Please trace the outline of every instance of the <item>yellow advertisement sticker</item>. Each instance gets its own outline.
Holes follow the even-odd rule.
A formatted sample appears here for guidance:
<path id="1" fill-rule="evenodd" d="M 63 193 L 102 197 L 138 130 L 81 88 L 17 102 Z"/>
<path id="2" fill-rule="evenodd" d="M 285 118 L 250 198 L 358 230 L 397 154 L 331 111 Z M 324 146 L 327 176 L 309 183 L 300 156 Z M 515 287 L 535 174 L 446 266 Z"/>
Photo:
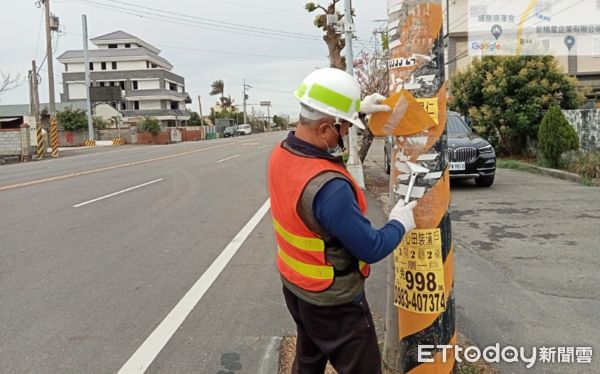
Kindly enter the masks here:
<path id="1" fill-rule="evenodd" d="M 438 99 L 439 98 L 436 97 L 432 98 L 417 98 L 416 100 L 420 103 L 423 108 L 432 118 L 435 121 L 436 125 L 439 124 L 438 117 L 439 119 L 439 110 Z"/>
<path id="2" fill-rule="evenodd" d="M 396 289 L 395 300 L 395 305 L 410 312 L 425 314 L 437 314 L 445 311 L 446 307 L 444 277 L 444 267 L 442 255 L 441 229 L 416 229 L 405 235 L 404 239 L 394 253 L 395 271 L 395 285 Z"/>

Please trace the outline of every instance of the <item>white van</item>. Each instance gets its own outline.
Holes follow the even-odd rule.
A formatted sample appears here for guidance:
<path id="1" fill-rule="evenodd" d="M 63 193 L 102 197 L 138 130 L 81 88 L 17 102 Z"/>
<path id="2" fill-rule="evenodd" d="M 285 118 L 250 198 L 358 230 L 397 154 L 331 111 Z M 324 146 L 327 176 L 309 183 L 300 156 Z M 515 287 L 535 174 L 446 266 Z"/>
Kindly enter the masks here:
<path id="1" fill-rule="evenodd" d="M 252 133 L 252 130 L 250 125 L 248 124 L 242 124 L 237 126 L 237 131 L 239 135 L 248 135 Z"/>

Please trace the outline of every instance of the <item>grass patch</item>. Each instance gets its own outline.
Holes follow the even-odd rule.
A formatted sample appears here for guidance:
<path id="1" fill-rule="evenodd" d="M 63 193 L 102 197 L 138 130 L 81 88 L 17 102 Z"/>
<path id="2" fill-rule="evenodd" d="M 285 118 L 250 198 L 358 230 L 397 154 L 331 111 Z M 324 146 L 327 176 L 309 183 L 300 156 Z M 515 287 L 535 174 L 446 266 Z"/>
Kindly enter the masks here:
<path id="1" fill-rule="evenodd" d="M 498 159 L 496 164 L 498 168 L 518 170 L 527 172 L 535 174 L 542 174 L 539 170 L 534 167 L 528 165 L 523 162 L 509 159 Z"/>

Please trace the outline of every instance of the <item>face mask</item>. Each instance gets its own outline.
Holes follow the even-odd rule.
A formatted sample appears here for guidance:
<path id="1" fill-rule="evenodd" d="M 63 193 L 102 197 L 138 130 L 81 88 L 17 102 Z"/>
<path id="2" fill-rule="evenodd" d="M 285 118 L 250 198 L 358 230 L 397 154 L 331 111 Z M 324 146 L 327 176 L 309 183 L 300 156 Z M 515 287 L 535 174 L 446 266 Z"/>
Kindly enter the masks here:
<path id="1" fill-rule="evenodd" d="M 328 153 L 333 156 L 341 156 L 342 153 L 344 148 L 344 143 L 343 138 L 339 135 L 339 131 L 337 130 L 332 126 L 332 128 L 336 133 L 338 136 L 338 142 L 334 148 L 330 147 L 325 139 L 326 138 L 322 138 L 326 145 Z"/>

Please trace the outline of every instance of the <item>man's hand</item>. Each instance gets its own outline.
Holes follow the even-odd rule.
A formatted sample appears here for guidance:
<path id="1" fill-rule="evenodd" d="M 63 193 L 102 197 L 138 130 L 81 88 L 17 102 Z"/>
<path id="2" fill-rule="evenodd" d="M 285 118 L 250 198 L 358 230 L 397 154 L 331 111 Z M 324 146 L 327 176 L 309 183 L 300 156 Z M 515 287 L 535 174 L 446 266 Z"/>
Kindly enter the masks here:
<path id="1" fill-rule="evenodd" d="M 405 233 L 408 233 L 416 227 L 413 214 L 413 210 L 417 203 L 415 200 L 407 204 L 405 204 L 404 200 L 399 200 L 395 207 L 391 211 L 389 216 L 390 220 L 395 220 L 399 222 L 403 225 L 405 229 Z"/>
<path id="2" fill-rule="evenodd" d="M 364 98 L 361 103 L 360 108 L 360 112 L 367 114 L 370 114 L 378 112 L 387 112 L 391 111 L 391 107 L 380 103 L 386 99 L 386 98 L 381 95 L 377 93 L 374 93 Z"/>

